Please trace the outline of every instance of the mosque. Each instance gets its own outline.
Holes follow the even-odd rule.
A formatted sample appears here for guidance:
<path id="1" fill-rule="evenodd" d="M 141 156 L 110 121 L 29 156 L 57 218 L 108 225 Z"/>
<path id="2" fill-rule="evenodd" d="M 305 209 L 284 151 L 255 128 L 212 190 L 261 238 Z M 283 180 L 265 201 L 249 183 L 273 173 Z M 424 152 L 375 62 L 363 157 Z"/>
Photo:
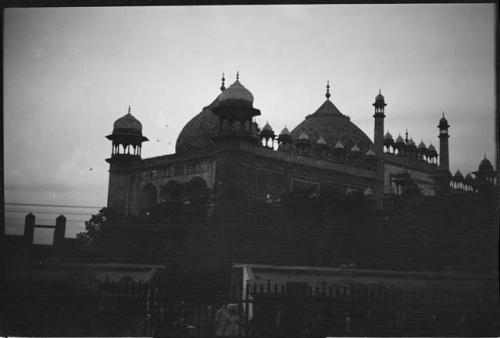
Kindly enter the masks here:
<path id="1" fill-rule="evenodd" d="M 444 113 L 438 124 L 439 134 L 439 154 L 432 142 L 428 146 L 422 141 L 417 145 L 412 137 L 398 135 L 395 139 L 384 127 L 386 101 L 380 90 L 374 101 L 374 127 L 373 140 L 340 111 L 330 99 L 329 83 L 326 88 L 326 100 L 291 131 L 285 127 L 277 134 L 267 122 L 262 128 L 255 122 L 255 117 L 261 115 L 261 111 L 253 106 L 254 96 L 240 81 L 237 74 L 236 81 L 226 88 L 222 77 L 221 93 L 186 124 L 178 136 L 174 154 L 142 159 L 141 154 L 142 143 L 149 140 L 142 134 L 142 125 L 130 112 L 115 121 L 112 133 L 106 137 L 113 142 L 111 157 L 105 160 L 110 164 L 108 199 L 107 206 L 121 216 L 144 215 L 161 202 L 175 200 L 189 203 L 195 192 L 203 191 L 210 202 L 215 203 L 225 197 L 241 199 L 248 202 L 262 201 L 277 202 L 285 194 L 294 191 L 305 191 L 312 195 L 328 191 L 340 194 L 362 194 L 373 201 L 374 206 L 379 210 L 384 208 L 384 201 L 403 195 L 418 195 L 431 196 L 450 193 L 475 194 L 494 189 L 496 173 L 490 161 L 485 157 L 480 164 L 478 170 L 465 176 L 458 170 L 453 176 L 449 171 L 449 125 Z"/>

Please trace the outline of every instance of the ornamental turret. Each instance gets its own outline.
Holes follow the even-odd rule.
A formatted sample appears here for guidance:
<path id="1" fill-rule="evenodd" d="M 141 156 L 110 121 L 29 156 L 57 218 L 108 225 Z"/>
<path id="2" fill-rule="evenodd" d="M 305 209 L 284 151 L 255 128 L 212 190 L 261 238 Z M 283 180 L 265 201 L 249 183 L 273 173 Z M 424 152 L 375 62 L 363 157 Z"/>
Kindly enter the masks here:
<path id="1" fill-rule="evenodd" d="M 131 109 L 129 105 L 128 113 L 114 122 L 113 132 L 105 137 L 112 141 L 112 151 L 111 158 L 106 161 L 110 163 L 115 160 L 123 160 L 140 159 L 141 153 L 142 142 L 148 141 L 148 139 L 142 135 L 142 124 L 130 113 Z"/>
<path id="2" fill-rule="evenodd" d="M 322 153 L 329 149 L 328 148 L 327 144 L 325 140 L 321 135 L 316 142 L 315 145 L 315 150 L 320 153 Z"/>
<path id="3" fill-rule="evenodd" d="M 130 189 L 129 188 L 133 176 L 128 169 L 131 162 L 135 162 L 140 160 L 142 143 L 149 140 L 142 134 L 142 125 L 130 112 L 129 106 L 128 113 L 114 122 L 112 134 L 106 136 L 112 143 L 112 152 L 111 157 L 105 160 L 110 164 L 109 175 L 108 198 L 107 207 L 113 211 L 116 215 L 127 215 L 129 212 Z"/>
<path id="4" fill-rule="evenodd" d="M 251 92 L 242 85 L 239 80 L 239 72 L 235 82 L 223 90 L 219 96 L 217 105 L 211 111 L 219 117 L 219 130 L 215 137 L 216 142 L 228 140 L 237 140 L 257 144 L 258 140 L 252 127 L 253 117 L 260 115 L 260 110 L 254 108 L 253 105 L 254 98 Z"/>
<path id="5" fill-rule="evenodd" d="M 283 144 L 287 144 L 291 143 L 292 140 L 290 132 L 286 126 L 285 126 L 278 136 L 278 142 L 280 145 Z"/>
<path id="6" fill-rule="evenodd" d="M 493 166 L 489 160 L 487 159 L 485 155 L 479 166 L 477 171 L 473 172 L 476 178 L 477 187 L 480 193 L 494 192 L 496 173 Z"/>
<path id="7" fill-rule="evenodd" d="M 261 142 L 264 141 L 263 146 L 267 148 L 273 149 L 274 147 L 274 140 L 276 135 L 275 134 L 272 128 L 267 121 L 266 123 L 262 129 L 259 136 L 261 140 Z"/>

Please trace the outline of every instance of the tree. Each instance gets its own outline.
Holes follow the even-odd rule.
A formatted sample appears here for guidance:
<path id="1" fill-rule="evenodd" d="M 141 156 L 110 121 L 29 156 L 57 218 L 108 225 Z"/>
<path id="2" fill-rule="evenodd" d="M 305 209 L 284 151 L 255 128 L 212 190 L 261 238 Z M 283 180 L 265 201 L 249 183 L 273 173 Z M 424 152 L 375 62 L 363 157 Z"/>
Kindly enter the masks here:
<path id="1" fill-rule="evenodd" d="M 106 207 L 102 207 L 98 213 L 91 216 L 90 220 L 85 222 L 85 231 L 81 233 L 77 234 L 77 239 L 84 243 L 88 245 L 97 245 L 102 244 L 103 233 L 107 223 L 109 222 L 112 217 L 112 211 Z"/>

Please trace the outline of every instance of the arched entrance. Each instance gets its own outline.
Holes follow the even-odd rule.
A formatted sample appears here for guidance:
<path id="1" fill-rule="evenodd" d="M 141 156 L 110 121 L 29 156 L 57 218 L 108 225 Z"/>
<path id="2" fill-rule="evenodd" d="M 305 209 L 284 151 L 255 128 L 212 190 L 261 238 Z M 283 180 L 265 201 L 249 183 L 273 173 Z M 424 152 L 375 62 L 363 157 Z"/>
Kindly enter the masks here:
<path id="1" fill-rule="evenodd" d="M 140 202 L 140 210 L 141 214 L 146 214 L 150 213 L 152 209 L 156 206 L 157 202 L 157 190 L 155 186 L 151 184 L 146 184 L 141 191 Z"/>

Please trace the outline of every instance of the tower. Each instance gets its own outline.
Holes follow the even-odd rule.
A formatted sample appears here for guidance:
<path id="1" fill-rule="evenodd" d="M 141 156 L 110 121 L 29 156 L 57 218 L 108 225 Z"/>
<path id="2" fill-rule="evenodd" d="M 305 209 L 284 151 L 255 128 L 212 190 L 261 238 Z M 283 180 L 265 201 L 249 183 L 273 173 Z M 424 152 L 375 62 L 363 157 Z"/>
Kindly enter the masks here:
<path id="1" fill-rule="evenodd" d="M 128 204 L 129 199 L 130 187 L 133 177 L 128 170 L 130 164 L 141 159 L 141 151 L 142 143 L 149 140 L 142 135 L 142 125 L 130 112 L 130 106 L 128 107 L 128 113 L 114 122 L 112 134 L 106 136 L 112 143 L 112 150 L 111 157 L 105 160 L 110 164 L 110 175 L 108 193 L 108 202 L 107 207 L 113 209 L 116 214 L 121 215 L 127 214 L 130 207 Z"/>
<path id="2" fill-rule="evenodd" d="M 384 145 L 384 120 L 385 116 L 384 112 L 386 104 L 384 97 L 379 89 L 379 94 L 377 95 L 373 104 L 375 108 L 374 116 L 374 149 L 376 156 L 376 163 L 377 183 L 374 190 L 375 197 L 376 203 L 376 208 L 379 209 L 383 208 L 384 186 L 384 162 L 383 157 L 384 153 L 383 149 Z"/>
<path id="3" fill-rule="evenodd" d="M 216 181 L 221 183 L 216 198 L 223 197 L 233 201 L 250 199 L 253 193 L 252 178 L 252 152 L 248 149 L 259 145 L 259 135 L 257 126 L 253 122 L 254 117 L 260 115 L 260 110 L 253 108 L 253 102 L 254 98 L 251 92 L 242 85 L 239 80 L 239 74 L 237 74 L 236 81 L 227 88 L 225 88 L 219 96 L 217 104 L 211 111 L 219 118 L 219 127 L 213 138 L 215 144 L 216 162 Z M 274 131 L 271 135 L 265 135 L 274 137 Z"/>
<path id="4" fill-rule="evenodd" d="M 448 140 L 449 136 L 448 131 L 449 126 L 443 112 L 442 118 L 440 119 L 438 127 L 439 128 L 440 150 L 440 156 L 439 165 L 445 169 L 449 169 L 449 149 Z"/>
<path id="5" fill-rule="evenodd" d="M 258 139 L 252 132 L 252 120 L 254 116 L 260 115 L 260 110 L 253 108 L 253 94 L 239 82 L 239 74 L 237 74 L 236 81 L 232 84 L 220 94 L 218 103 L 213 109 L 213 113 L 219 117 L 219 130 L 215 137 L 215 141 L 232 140 L 245 141 L 257 145 Z"/>

